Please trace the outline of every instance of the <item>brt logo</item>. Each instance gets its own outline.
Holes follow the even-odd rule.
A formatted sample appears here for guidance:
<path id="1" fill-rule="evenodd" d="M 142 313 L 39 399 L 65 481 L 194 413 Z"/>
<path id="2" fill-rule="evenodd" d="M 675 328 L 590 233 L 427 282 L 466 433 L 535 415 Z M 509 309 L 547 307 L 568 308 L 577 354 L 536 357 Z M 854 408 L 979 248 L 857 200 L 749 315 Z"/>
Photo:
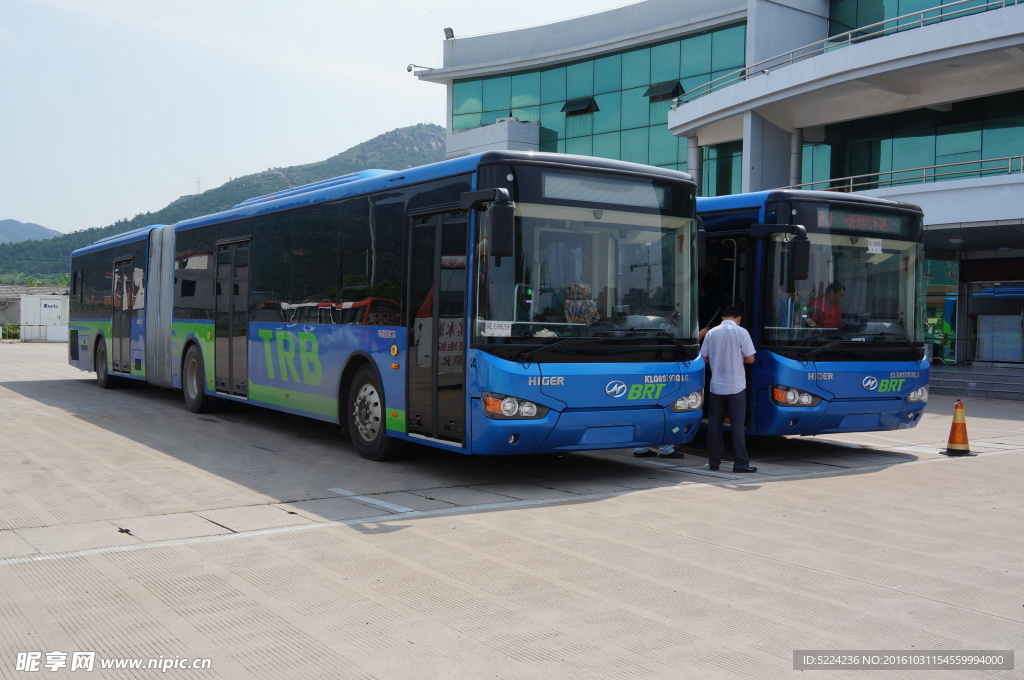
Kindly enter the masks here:
<path id="1" fill-rule="evenodd" d="M 634 384 L 630 386 L 629 392 L 627 398 L 628 400 L 651 399 L 656 399 L 660 398 L 662 392 L 667 383 L 659 384 Z"/>
<path id="2" fill-rule="evenodd" d="M 871 383 L 877 382 L 878 393 L 887 392 L 898 392 L 902 390 L 905 379 L 888 379 L 876 380 L 872 377 L 863 379 L 862 383 L 865 388 L 870 390 L 875 386 Z"/>
<path id="3" fill-rule="evenodd" d="M 262 339 L 268 377 L 272 380 L 278 379 L 284 382 L 302 383 L 311 386 L 318 386 L 322 380 L 322 366 L 319 356 L 319 350 L 317 338 L 313 333 L 305 332 L 294 333 L 287 331 L 258 330 L 258 335 Z M 279 379 L 275 374 L 275 362 L 278 369 Z"/>

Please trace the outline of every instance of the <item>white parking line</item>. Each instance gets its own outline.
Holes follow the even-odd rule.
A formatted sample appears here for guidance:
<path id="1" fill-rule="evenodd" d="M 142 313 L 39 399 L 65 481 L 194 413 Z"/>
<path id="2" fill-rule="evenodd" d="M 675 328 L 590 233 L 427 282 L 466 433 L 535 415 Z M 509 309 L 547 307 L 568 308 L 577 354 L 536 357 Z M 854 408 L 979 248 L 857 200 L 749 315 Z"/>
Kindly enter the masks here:
<path id="1" fill-rule="evenodd" d="M 413 509 L 402 506 L 367 496 L 361 496 L 349 491 L 342 489 L 333 488 L 328 490 L 350 499 L 390 510 L 396 513 L 403 514 L 415 512 Z"/>

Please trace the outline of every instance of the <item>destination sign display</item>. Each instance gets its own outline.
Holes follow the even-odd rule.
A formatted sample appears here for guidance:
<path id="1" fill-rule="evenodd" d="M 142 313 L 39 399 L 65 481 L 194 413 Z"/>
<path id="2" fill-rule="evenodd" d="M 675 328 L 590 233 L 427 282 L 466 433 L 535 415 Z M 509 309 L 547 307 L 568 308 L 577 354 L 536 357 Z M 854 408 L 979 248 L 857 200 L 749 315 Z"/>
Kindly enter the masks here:
<path id="1" fill-rule="evenodd" d="M 910 232 L 911 216 L 888 213 L 853 211 L 836 206 L 823 206 L 817 206 L 817 223 L 820 228 L 890 235 L 907 236 Z"/>

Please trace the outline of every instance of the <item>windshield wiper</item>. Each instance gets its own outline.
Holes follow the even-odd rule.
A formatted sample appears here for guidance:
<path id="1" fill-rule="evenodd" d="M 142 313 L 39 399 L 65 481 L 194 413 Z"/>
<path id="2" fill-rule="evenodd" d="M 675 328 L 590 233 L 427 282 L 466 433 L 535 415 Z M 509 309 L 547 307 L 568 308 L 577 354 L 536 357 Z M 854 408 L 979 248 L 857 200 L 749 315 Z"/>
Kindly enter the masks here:
<path id="1" fill-rule="evenodd" d="M 914 350 L 920 349 L 906 334 L 902 333 L 881 332 L 878 335 L 882 337 L 894 337 L 899 338 L 902 343 L 903 344 Z"/>
<path id="2" fill-rule="evenodd" d="M 801 359 L 806 359 L 817 353 L 843 343 L 856 343 L 862 346 L 863 342 L 859 341 L 847 339 L 837 339 L 811 349 L 801 354 Z"/>
<path id="3" fill-rule="evenodd" d="M 676 336 L 664 328 L 630 328 L 626 330 L 627 335 L 639 335 L 645 332 L 654 331 L 662 334 L 669 338 L 675 347 L 691 360 L 697 356 L 693 351 L 694 344 L 688 344 L 682 339 Z"/>
<path id="4" fill-rule="evenodd" d="M 543 351 L 552 349 L 563 345 L 569 342 L 582 339 L 582 336 L 568 336 L 549 344 L 542 345 L 533 349 L 520 352 L 514 358 L 516 361 L 527 362 L 537 353 Z"/>
<path id="5" fill-rule="evenodd" d="M 856 344 L 860 346 L 870 345 L 870 343 L 865 343 L 865 340 L 860 338 L 856 339 L 848 339 L 836 339 L 806 351 L 800 355 L 800 359 L 807 359 L 821 351 L 834 347 L 837 345 L 847 343 Z M 885 336 L 901 338 L 903 344 L 910 348 L 915 350 L 919 349 L 906 335 L 898 333 L 883 333 L 876 334 L 881 337 Z"/>

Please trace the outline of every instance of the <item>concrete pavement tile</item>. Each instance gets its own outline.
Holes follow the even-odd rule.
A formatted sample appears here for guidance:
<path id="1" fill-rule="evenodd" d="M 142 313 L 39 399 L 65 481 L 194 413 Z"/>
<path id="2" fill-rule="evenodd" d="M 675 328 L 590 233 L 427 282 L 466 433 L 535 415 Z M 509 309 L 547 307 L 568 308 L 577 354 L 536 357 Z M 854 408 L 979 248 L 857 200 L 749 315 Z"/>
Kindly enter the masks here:
<path id="1" fill-rule="evenodd" d="M 90 522 L 38 528 L 19 529 L 15 532 L 41 552 L 48 553 L 73 551 L 97 548 L 138 544 L 142 540 L 130 534 L 119 531 L 120 525 L 107 521 Z"/>
<path id="2" fill-rule="evenodd" d="M 841 454 L 834 455 L 802 456 L 798 459 L 802 462 L 813 463 L 841 468 L 854 468 L 863 467 L 865 463 L 861 460 Z"/>
<path id="3" fill-rule="evenodd" d="M 13 530 L 0 531 L 0 558 L 14 557 L 32 554 L 39 551 Z"/>
<path id="4" fill-rule="evenodd" d="M 275 506 L 288 511 L 295 511 L 301 516 L 316 521 L 341 521 L 350 519 L 383 515 L 388 512 L 382 508 L 353 501 L 344 498 L 328 498 L 287 504 Z"/>
<path id="5" fill-rule="evenodd" d="M 237 532 L 265 529 L 311 523 L 308 518 L 296 514 L 292 514 L 276 506 L 263 505 L 204 511 L 195 514 Z"/>
<path id="6" fill-rule="evenodd" d="M 470 487 L 507 497 L 507 500 L 551 500 L 571 498 L 574 494 L 560 490 L 546 488 L 537 485 L 522 483 L 503 483 L 474 487 Z"/>
<path id="7" fill-rule="evenodd" d="M 381 501 L 413 511 L 423 511 L 447 508 L 455 506 L 454 504 L 440 500 L 427 498 L 424 496 L 408 492 L 396 492 L 392 493 L 376 494 L 366 497 L 371 499 Z M 389 511 L 382 509 L 378 514 Z M 396 512 L 392 510 L 389 512 Z"/>
<path id="8" fill-rule="evenodd" d="M 440 501 L 460 506 L 481 505 L 511 502 L 508 497 L 484 489 L 469 487 L 444 487 L 413 491 L 413 493 L 433 500 Z"/>
<path id="9" fill-rule="evenodd" d="M 543 486 L 550 488 L 582 495 L 623 492 L 629 488 L 618 484 L 610 484 L 599 481 L 578 478 L 576 479 L 556 479 L 546 480 L 542 482 Z"/>
<path id="10" fill-rule="evenodd" d="M 119 520 L 120 526 L 131 530 L 132 534 L 147 542 L 153 542 L 230 533 L 229 530 L 193 513 L 174 513 L 176 514 L 141 517 Z"/>

